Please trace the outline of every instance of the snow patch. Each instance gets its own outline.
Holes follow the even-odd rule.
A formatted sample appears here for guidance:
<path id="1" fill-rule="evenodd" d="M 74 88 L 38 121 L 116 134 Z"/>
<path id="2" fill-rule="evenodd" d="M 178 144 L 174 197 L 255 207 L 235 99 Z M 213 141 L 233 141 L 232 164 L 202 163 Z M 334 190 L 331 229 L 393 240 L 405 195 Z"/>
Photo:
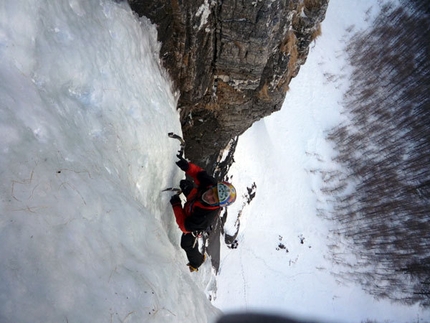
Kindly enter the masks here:
<path id="1" fill-rule="evenodd" d="M 200 24 L 198 27 L 196 26 L 195 25 L 195 29 L 201 30 L 207 23 L 208 21 L 208 17 L 210 16 L 211 12 L 211 5 L 209 4 L 209 0 L 205 0 L 204 2 L 199 8 L 196 13 L 196 17 L 200 17 Z"/>

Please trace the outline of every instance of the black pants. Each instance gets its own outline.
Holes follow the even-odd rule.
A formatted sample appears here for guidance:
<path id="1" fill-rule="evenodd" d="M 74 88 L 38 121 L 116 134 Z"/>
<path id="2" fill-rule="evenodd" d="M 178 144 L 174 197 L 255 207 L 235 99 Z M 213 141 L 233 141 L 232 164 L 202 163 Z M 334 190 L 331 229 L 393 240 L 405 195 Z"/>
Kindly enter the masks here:
<path id="1" fill-rule="evenodd" d="M 204 261 L 204 257 L 201 253 L 200 254 L 198 241 L 196 239 L 191 233 L 186 234 L 184 233 L 181 238 L 181 246 L 185 251 L 190 265 L 195 268 L 199 268 Z"/>

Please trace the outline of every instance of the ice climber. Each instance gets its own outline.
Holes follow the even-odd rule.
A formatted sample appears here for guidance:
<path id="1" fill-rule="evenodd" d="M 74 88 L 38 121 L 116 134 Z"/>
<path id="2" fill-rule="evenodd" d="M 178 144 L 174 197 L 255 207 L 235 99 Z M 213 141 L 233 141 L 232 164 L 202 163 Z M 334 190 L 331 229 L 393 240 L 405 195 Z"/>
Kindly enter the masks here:
<path id="1" fill-rule="evenodd" d="M 187 200 L 183 207 L 180 198 L 178 194 L 172 196 L 170 200 L 173 209 L 177 224 L 183 233 L 181 239 L 181 246 L 185 251 L 189 262 L 188 265 L 191 272 L 197 271 L 205 259 L 205 255 L 199 251 L 198 238 L 200 234 L 208 231 L 211 225 L 220 213 L 222 207 L 226 207 L 235 201 L 236 197 L 236 191 L 233 185 L 224 181 L 218 182 L 204 170 L 198 166 L 184 159 L 181 152 L 177 155 L 179 159 L 176 163 L 183 171 L 193 179 L 193 181 L 185 180 L 181 180 L 180 187 Z"/>

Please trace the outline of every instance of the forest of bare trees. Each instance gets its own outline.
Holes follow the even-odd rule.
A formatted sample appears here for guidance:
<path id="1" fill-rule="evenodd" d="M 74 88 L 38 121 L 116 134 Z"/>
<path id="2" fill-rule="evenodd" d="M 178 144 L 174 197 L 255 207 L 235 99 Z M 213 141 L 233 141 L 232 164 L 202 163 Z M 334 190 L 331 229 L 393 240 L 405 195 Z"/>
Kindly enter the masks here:
<path id="1" fill-rule="evenodd" d="M 430 81 L 430 15 L 427 1 L 404 0 L 400 7 L 386 3 L 370 28 L 356 34 L 348 44 L 347 51 L 353 70 L 351 85 L 344 98 L 344 107 L 351 122 L 333 129 L 328 137 L 338 147 L 336 160 L 344 171 L 332 173 L 323 192 L 334 197 L 330 219 L 340 223 L 334 233 L 341 236 L 353 254 L 353 258 L 339 253 L 333 248 L 332 258 L 344 265 L 339 279 L 358 281 L 370 293 L 378 298 L 387 298 L 407 304 L 418 304 L 430 308 Z"/>

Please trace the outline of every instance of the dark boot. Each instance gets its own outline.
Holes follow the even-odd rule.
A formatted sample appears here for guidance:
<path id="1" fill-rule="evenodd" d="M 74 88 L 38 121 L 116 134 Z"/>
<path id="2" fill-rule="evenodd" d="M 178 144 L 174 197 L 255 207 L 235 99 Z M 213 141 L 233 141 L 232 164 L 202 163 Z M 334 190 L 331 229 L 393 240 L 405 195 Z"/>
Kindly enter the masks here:
<path id="1" fill-rule="evenodd" d="M 190 271 L 197 271 L 197 270 L 205 260 L 205 256 L 200 253 L 197 238 L 195 237 L 190 233 L 186 234 L 183 234 L 181 240 L 181 247 L 186 253 L 189 263 Z"/>

